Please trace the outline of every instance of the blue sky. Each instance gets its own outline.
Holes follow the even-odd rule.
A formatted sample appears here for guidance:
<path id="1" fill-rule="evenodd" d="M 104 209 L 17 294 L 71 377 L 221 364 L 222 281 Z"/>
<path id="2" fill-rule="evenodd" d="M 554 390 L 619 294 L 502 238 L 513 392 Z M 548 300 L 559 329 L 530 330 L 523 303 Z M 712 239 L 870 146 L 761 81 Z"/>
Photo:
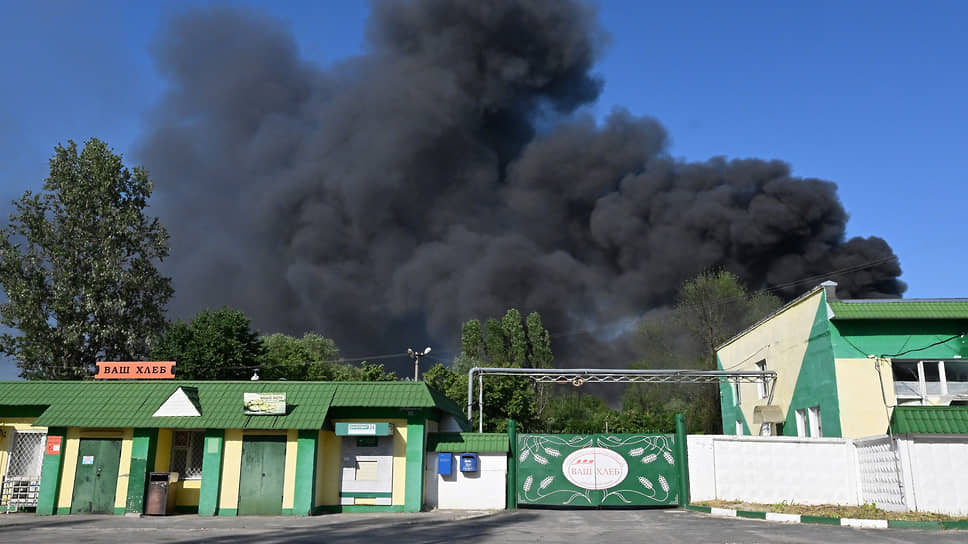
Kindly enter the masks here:
<path id="1" fill-rule="evenodd" d="M 593 111 L 602 116 L 617 106 L 658 119 L 671 133 L 671 155 L 699 161 L 714 156 L 780 159 L 792 164 L 795 174 L 835 181 L 850 217 L 848 236 L 883 236 L 900 257 L 909 298 L 968 297 L 961 280 L 965 266 L 963 217 L 968 201 L 963 192 L 968 164 L 964 132 L 968 122 L 968 34 L 963 30 L 968 4 L 953 1 L 913 2 L 654 2 L 601 0 L 598 4 L 601 23 L 612 36 L 598 68 L 606 87 Z M 126 156 L 127 164 L 139 163 L 132 153 L 148 112 L 166 85 L 152 67 L 151 46 L 167 15 L 208 1 L 80 2 L 41 0 L 32 2 L 5 2 L 0 20 L 0 52 L 4 59 L 0 101 L 0 199 L 5 203 L 42 184 L 53 147 L 59 142 L 100 137 Z M 314 2 L 237 2 L 271 14 L 290 24 L 305 57 L 324 66 L 361 51 L 367 6 L 361 2 L 327 0 Z M 0 379 L 17 375 L 12 365 L 0 362 Z"/>

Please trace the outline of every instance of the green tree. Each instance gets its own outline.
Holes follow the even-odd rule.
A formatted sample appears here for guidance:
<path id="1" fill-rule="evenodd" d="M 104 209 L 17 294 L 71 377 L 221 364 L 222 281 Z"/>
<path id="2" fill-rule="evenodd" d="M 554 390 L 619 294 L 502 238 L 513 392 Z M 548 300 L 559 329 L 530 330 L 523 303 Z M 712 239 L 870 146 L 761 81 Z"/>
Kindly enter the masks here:
<path id="1" fill-rule="evenodd" d="M 265 352 L 260 365 L 260 378 L 270 380 L 280 379 L 306 381 L 331 381 L 335 379 L 337 370 L 334 366 L 339 359 L 339 350 L 332 340 L 314 333 L 305 333 L 302 339 L 280 333 L 276 333 L 259 338 Z"/>
<path id="2" fill-rule="evenodd" d="M 501 322 L 502 329 L 507 342 L 507 360 L 511 367 L 524 367 L 528 365 L 528 358 L 529 354 L 528 341 L 523 324 L 521 315 L 519 311 L 512 308 L 507 311 Z"/>
<path id="3" fill-rule="evenodd" d="M 675 308 L 669 313 L 642 323 L 639 330 L 644 338 L 647 351 L 645 357 L 634 366 L 648 369 L 677 368 L 716 370 L 715 349 L 732 336 L 781 306 L 780 299 L 768 293 L 749 292 L 734 274 L 722 270 L 705 272 L 684 283 L 680 290 Z M 688 427 L 699 432 L 714 433 L 721 432 L 721 408 L 719 400 L 719 387 L 715 385 L 634 384 L 626 388 L 622 406 L 644 412 L 669 411 L 685 412 Z"/>
<path id="4" fill-rule="evenodd" d="M 485 352 L 487 358 L 490 365 L 495 366 L 507 366 L 509 360 L 507 347 L 508 343 L 506 335 L 503 327 L 501 321 L 495 318 L 491 318 L 486 321 L 486 335 L 484 340 Z"/>
<path id="5" fill-rule="evenodd" d="M 542 323 L 541 316 L 536 311 L 528 315 L 526 322 L 527 338 L 530 349 L 529 361 L 532 368 L 551 368 L 553 360 L 553 356 L 551 348 L 550 334 L 545 328 Z"/>
<path id="6" fill-rule="evenodd" d="M 480 321 L 475 319 L 465 322 L 462 327 L 462 332 L 461 339 L 462 347 L 461 354 L 465 357 L 478 363 L 484 359 L 484 334 Z"/>
<path id="7" fill-rule="evenodd" d="M 16 331 L 0 335 L 0 351 L 15 358 L 22 377 L 29 379 L 80 379 L 90 374 L 97 360 L 143 360 L 151 353 L 151 342 L 165 327 L 164 309 L 173 292 L 171 281 L 159 273 L 154 265 L 168 256 L 168 235 L 159 221 L 144 214 L 153 187 L 147 172 L 139 166 L 129 170 L 104 142 L 91 138 L 80 153 L 72 140 L 66 147 L 58 145 L 50 162 L 49 176 L 40 195 L 27 191 L 15 204 L 8 226 L 0 230 L 0 283 L 8 301 L 0 305 L 0 325 Z"/>
<path id="8" fill-rule="evenodd" d="M 463 407 L 467 405 L 467 371 L 474 366 L 501 367 L 534 367 L 547 368 L 551 366 L 550 334 L 541 324 L 540 315 L 534 312 L 524 321 L 519 311 L 512 308 L 507 311 L 502 319 L 491 318 L 486 320 L 486 326 L 482 328 L 479 320 L 469 320 L 462 325 L 461 351 L 450 368 L 439 364 L 424 372 L 424 380 Z M 484 409 L 485 431 L 503 431 L 507 419 L 515 419 L 523 429 L 536 429 L 538 425 L 540 392 L 546 392 L 524 377 L 488 376 L 484 381 Z"/>
<path id="9" fill-rule="evenodd" d="M 195 316 L 190 323 L 174 322 L 157 341 L 153 354 L 154 359 L 176 361 L 175 373 L 178 378 L 194 380 L 228 380 L 249 379 L 264 357 L 264 347 L 256 331 L 252 331 L 249 319 L 240 311 L 228 308 L 216 310 L 206 309 Z"/>

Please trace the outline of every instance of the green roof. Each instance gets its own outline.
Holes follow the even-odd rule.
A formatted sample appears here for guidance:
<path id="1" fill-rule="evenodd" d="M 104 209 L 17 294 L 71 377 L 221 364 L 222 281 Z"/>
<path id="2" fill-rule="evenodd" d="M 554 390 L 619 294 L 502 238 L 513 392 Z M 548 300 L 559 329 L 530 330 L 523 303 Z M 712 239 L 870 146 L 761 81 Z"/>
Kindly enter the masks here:
<path id="1" fill-rule="evenodd" d="M 899 299 L 895 300 L 870 300 L 828 301 L 829 305 L 834 314 L 833 319 L 837 320 L 860 319 L 968 319 L 968 300 L 962 299 L 932 300 Z"/>
<path id="2" fill-rule="evenodd" d="M 330 407 L 366 407 L 433 408 L 462 417 L 456 404 L 432 390 L 423 382 L 335 382 L 253 381 L 228 382 L 210 381 L 173 381 L 62 382 L 38 381 L 0 382 L 0 406 L 49 406 L 35 422 L 37 426 L 59 427 L 217 428 L 228 429 L 322 429 Z M 287 415 L 271 416 L 245 416 L 242 409 L 243 393 L 285 393 L 288 409 Z M 180 386 L 201 412 L 201 417 L 153 417 L 154 413 Z"/>
<path id="3" fill-rule="evenodd" d="M 492 452 L 501 452 L 505 453 L 509 451 L 509 444 L 508 435 L 503 433 L 428 433 L 427 451 L 460 453 L 465 452 L 483 453 Z"/>
<path id="4" fill-rule="evenodd" d="M 968 434 L 968 406 L 897 406 L 894 410 L 891 420 L 891 431 L 896 434 Z"/>

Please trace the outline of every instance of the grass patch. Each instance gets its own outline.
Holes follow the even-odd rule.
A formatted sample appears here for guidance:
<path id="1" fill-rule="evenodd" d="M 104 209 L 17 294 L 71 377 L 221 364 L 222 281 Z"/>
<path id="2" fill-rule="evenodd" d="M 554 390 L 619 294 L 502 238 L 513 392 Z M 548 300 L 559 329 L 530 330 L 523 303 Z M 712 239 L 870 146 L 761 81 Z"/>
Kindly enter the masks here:
<path id="1" fill-rule="evenodd" d="M 900 512 L 886 511 L 877 507 L 873 504 L 858 506 L 828 505 L 802 505 L 794 503 L 760 504 L 737 501 L 705 501 L 693 503 L 700 506 L 723 508 L 754 512 L 766 512 L 790 514 L 799 514 L 803 516 L 823 517 L 912 521 L 968 522 L 968 517 L 957 517 L 941 514 L 925 512 Z"/>

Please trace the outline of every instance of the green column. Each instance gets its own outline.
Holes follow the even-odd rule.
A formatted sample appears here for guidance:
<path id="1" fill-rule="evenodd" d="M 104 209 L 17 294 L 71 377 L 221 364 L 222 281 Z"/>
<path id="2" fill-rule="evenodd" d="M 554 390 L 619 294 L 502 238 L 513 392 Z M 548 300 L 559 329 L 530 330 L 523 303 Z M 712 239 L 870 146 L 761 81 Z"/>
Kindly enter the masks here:
<path id="1" fill-rule="evenodd" d="M 507 428 L 509 443 L 509 450 L 507 471 L 507 480 L 506 484 L 507 490 L 507 509 L 517 509 L 516 490 L 517 444 L 516 422 L 511 419 L 507 419 Z"/>
<path id="2" fill-rule="evenodd" d="M 147 487 L 148 473 L 153 469 L 157 445 L 158 429 L 134 429 L 129 470 L 129 480 L 125 513 L 143 513 Z"/>
<path id="3" fill-rule="evenodd" d="M 319 432 L 318 430 L 299 430 L 297 440 L 297 452 L 293 515 L 311 515 L 314 505 L 316 482 L 316 462 Z"/>
<path id="4" fill-rule="evenodd" d="M 203 516 L 213 516 L 217 513 L 221 480 L 222 463 L 224 448 L 224 430 L 218 429 L 208 429 L 205 433 L 205 449 L 203 457 L 202 476 L 200 491 L 198 515 Z"/>
<path id="5" fill-rule="evenodd" d="M 56 513 L 56 506 L 60 488 L 63 462 L 63 453 L 66 448 L 67 438 L 66 440 L 67 429 L 62 427 L 50 427 L 47 431 L 48 442 L 53 437 L 60 437 L 59 450 L 55 453 L 45 453 L 42 463 L 41 478 L 36 515 L 52 515 Z"/>
<path id="6" fill-rule="evenodd" d="M 687 441 L 687 433 L 684 415 L 680 413 L 675 415 L 676 429 L 676 435 L 675 439 L 676 447 L 676 455 L 679 460 L 680 493 L 679 498 L 679 504 L 682 508 L 689 504 L 690 500 L 688 460 Z"/>
<path id="7" fill-rule="evenodd" d="M 417 415 L 408 416 L 406 454 L 405 493 L 404 512 L 420 512 L 423 505 L 425 449 L 425 417 L 422 413 Z"/>

